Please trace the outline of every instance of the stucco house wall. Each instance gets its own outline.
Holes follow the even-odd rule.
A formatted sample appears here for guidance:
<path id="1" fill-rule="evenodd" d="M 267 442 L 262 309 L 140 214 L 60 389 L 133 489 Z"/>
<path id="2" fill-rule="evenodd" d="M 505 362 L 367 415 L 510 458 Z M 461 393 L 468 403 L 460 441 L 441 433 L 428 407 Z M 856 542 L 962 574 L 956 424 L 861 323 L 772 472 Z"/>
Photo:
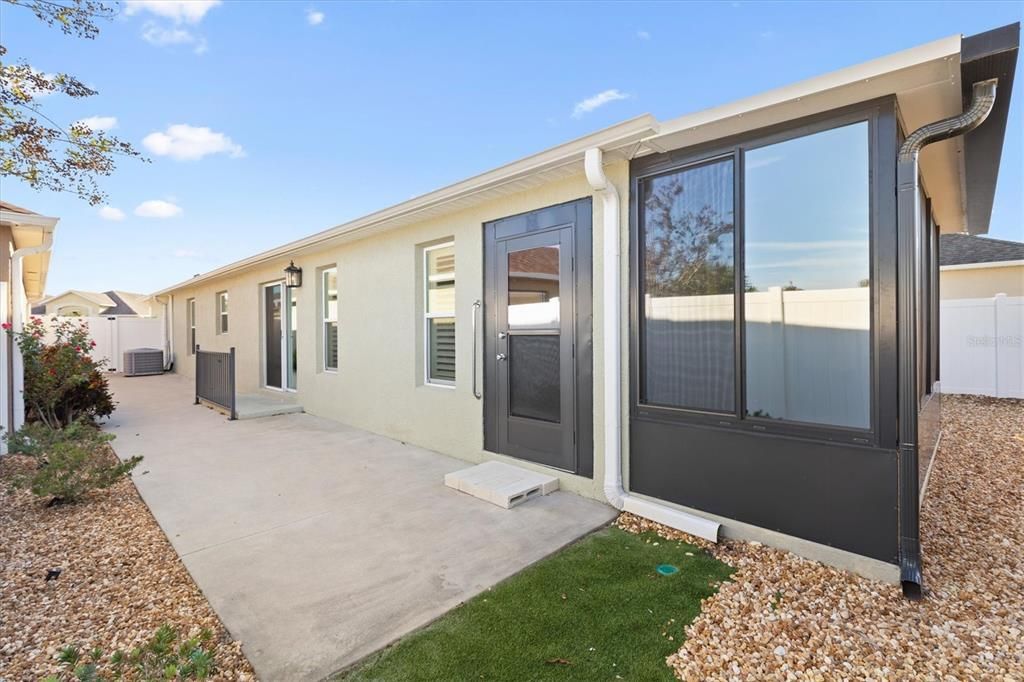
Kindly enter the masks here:
<path id="1" fill-rule="evenodd" d="M 299 360 L 296 397 L 305 411 L 474 462 L 505 457 L 483 451 L 483 403 L 472 395 L 472 353 L 457 352 L 457 381 L 454 389 L 424 384 L 422 246 L 453 238 L 456 258 L 456 347 L 472 348 L 472 303 L 483 296 L 483 223 L 593 195 L 582 172 L 576 176 L 511 195 L 453 214 L 428 220 L 385 233 L 311 251 L 173 292 L 175 372 L 194 376 L 194 357 L 188 353 L 187 300 L 196 300 L 196 341 L 202 349 L 224 351 L 235 346 L 238 392 L 277 392 L 262 387 L 262 354 L 261 285 L 279 280 L 290 260 L 303 269 L 303 285 L 297 289 Z M 336 373 L 323 370 L 318 294 L 320 270 L 336 265 L 338 274 L 339 369 Z M 602 498 L 602 461 L 599 438 L 595 436 L 593 479 L 560 473 L 562 487 L 592 498 Z M 600 334 L 594 335 L 594 434 L 603 430 L 602 378 L 603 346 Z M 229 322 L 226 334 L 216 332 L 216 293 L 229 292 Z M 628 162 L 606 165 L 606 173 L 623 196 L 627 196 Z M 601 231 L 593 230 L 594 281 L 603 277 Z M 603 324 L 601 289 L 594 287 L 594 330 Z M 593 223 L 601 225 L 602 204 L 594 201 Z M 628 271 L 622 270 L 623 310 L 626 305 Z M 627 345 L 623 346 L 623 381 L 627 381 Z M 551 472 L 525 461 L 509 459 L 518 465 Z M 621 249 L 627 249 L 628 231 L 622 231 Z M 627 202 L 623 202 L 621 220 L 627 220 Z M 621 405 L 625 419 L 627 404 Z"/>
<path id="2" fill-rule="evenodd" d="M 1024 296 L 1024 262 L 1008 265 L 993 262 L 968 266 L 947 266 L 940 269 L 940 297 L 944 300 L 991 297 L 999 293 L 1004 293 L 1011 297 Z"/>
<path id="3" fill-rule="evenodd" d="M 81 316 L 97 316 L 108 306 L 99 304 L 74 293 L 70 293 L 46 302 L 45 307 L 45 315 L 50 316 L 62 314 L 66 315 L 71 314 L 69 311 L 73 310 L 80 311 Z"/>

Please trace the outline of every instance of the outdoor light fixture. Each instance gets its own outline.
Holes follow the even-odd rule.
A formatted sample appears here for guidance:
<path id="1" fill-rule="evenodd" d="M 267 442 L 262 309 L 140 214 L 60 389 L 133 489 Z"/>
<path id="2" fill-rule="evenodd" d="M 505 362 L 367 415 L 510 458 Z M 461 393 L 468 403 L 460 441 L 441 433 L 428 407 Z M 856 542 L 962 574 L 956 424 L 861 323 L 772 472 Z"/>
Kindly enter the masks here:
<path id="1" fill-rule="evenodd" d="M 302 281 L 302 269 L 294 264 L 292 260 L 289 265 L 284 270 L 286 278 L 286 287 L 293 288 L 301 287 Z"/>

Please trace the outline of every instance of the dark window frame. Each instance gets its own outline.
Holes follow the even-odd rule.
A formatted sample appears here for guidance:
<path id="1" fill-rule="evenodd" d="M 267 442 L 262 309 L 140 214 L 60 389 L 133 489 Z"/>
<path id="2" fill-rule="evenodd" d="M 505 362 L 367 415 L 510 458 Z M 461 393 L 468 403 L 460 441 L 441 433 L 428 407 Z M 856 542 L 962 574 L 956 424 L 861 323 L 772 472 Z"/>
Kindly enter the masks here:
<path id="1" fill-rule="evenodd" d="M 701 159 L 639 176 L 631 185 L 637 207 L 637 220 L 639 221 L 640 186 L 641 182 L 726 161 L 732 162 L 733 180 L 733 226 L 732 235 L 733 245 L 734 293 L 738 282 L 742 287 L 742 273 L 737 251 L 739 224 L 739 208 L 742 203 L 739 199 L 739 159 L 735 151 Z M 739 324 L 739 302 L 734 299 L 732 324 L 733 329 L 734 374 L 733 414 L 737 415 L 740 408 L 740 367 L 736 360 L 739 338 L 737 328 Z M 644 406 L 654 407 L 713 415 L 730 415 L 728 411 L 706 408 L 665 405 L 647 401 Z M 638 396 L 646 393 L 646 373 L 642 354 L 638 353 L 636 357 L 638 365 Z M 638 350 L 645 348 L 643 314 L 639 313 L 637 319 L 640 326 L 638 330 Z M 640 282 L 646 280 L 642 262 L 635 266 Z M 640 240 L 644 239 L 637 221 L 636 239 Z M 638 288 L 638 295 L 643 296 L 643 288 Z M 631 240 L 635 236 L 631 230 Z M 642 245 L 638 241 L 637 250 Z M 639 299 L 635 305 L 640 306 Z"/>
<path id="2" fill-rule="evenodd" d="M 630 165 L 630 417 L 634 419 L 673 424 L 683 424 L 787 437 L 879 447 L 892 447 L 896 440 L 895 409 L 896 328 L 895 321 L 895 164 L 897 128 L 894 99 L 886 97 L 700 144 L 636 159 Z M 742 293 L 745 268 L 745 167 L 744 152 L 860 122 L 868 122 L 869 186 L 869 259 L 871 336 L 870 340 L 869 425 L 867 429 L 746 416 L 745 303 Z M 652 405 L 640 402 L 643 363 L 641 357 L 644 342 L 642 337 L 643 251 L 644 240 L 640 220 L 640 183 L 648 178 L 728 157 L 734 160 L 734 256 L 736 283 L 735 292 L 735 367 L 736 399 L 733 413 L 727 413 Z"/>

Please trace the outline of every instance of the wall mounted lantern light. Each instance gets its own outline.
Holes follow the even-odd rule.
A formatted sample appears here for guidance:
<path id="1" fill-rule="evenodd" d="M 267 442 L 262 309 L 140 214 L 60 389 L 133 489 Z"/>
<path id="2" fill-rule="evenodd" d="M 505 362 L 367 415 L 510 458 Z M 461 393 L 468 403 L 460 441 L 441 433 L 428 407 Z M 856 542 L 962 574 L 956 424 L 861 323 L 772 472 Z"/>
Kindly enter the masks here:
<path id="1" fill-rule="evenodd" d="M 286 287 L 295 288 L 301 287 L 302 283 L 302 269 L 294 264 L 292 260 L 289 265 L 284 270 L 286 281 Z"/>

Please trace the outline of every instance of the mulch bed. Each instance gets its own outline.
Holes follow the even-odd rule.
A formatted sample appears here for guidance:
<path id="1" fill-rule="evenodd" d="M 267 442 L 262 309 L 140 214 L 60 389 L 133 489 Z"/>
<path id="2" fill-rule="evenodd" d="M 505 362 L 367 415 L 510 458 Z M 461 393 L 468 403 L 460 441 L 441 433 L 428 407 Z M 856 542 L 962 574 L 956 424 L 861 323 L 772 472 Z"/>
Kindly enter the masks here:
<path id="1" fill-rule="evenodd" d="M 725 582 L 718 593 L 704 601 L 701 614 L 687 627 L 685 644 L 666 660 L 681 680 L 843 679 L 1024 680 L 1024 401 L 965 396 L 944 396 L 942 441 L 921 514 L 926 598 L 917 604 L 904 599 L 898 586 L 879 583 L 754 543 L 727 541 L 714 545 L 630 515 L 620 516 L 619 525 L 633 531 L 655 530 L 667 538 L 680 538 L 708 548 L 717 558 L 737 568 L 730 582 Z"/>
<path id="2" fill-rule="evenodd" d="M 114 649 L 129 649 L 147 640 L 161 624 L 169 624 L 185 636 L 207 628 L 214 632 L 216 671 L 213 680 L 254 680 L 252 667 L 241 652 L 241 642 L 234 642 L 190 576 L 130 480 L 123 480 L 106 490 L 93 492 L 81 503 L 50 507 L 27 491 L 10 489 L 11 476 L 31 465 L 25 456 L 0 456 L 0 681 L 36 680 L 62 671 L 55 658 L 58 649 L 71 643 L 86 651 L 99 646 L 109 655 Z M 46 581 L 48 570 L 61 569 L 58 579 Z"/>

